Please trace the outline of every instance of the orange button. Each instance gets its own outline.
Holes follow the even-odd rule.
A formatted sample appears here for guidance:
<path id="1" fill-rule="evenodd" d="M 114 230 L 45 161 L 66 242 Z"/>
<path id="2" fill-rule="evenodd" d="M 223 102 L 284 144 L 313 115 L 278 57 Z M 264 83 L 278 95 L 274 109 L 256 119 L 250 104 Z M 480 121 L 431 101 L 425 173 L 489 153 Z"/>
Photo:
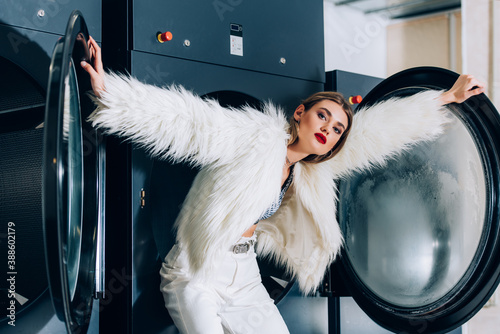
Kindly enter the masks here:
<path id="1" fill-rule="evenodd" d="M 355 95 L 357 96 L 353 96 L 349 97 L 349 102 L 352 104 L 359 104 L 362 100 L 362 99 L 361 95 Z"/>
<path id="2" fill-rule="evenodd" d="M 163 43 L 172 40 L 173 36 L 171 32 L 168 31 L 163 33 L 158 33 L 157 38 L 157 40 L 161 43 Z"/>

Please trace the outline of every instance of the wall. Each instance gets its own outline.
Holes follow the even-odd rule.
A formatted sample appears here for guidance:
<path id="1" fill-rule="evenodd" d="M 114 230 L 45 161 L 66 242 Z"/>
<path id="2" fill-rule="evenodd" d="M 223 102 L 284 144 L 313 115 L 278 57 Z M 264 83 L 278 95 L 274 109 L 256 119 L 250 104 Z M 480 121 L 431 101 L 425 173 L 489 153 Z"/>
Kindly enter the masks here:
<path id="1" fill-rule="evenodd" d="M 379 15 L 366 15 L 359 11 L 345 6 L 335 6 L 332 2 L 324 0 L 325 49 L 325 68 L 327 72 L 336 69 L 385 78 L 386 74 L 386 27 L 388 20 Z"/>
<path id="2" fill-rule="evenodd" d="M 499 67 L 500 57 L 499 47 L 500 41 L 500 25 L 497 20 L 500 19 L 500 0 L 462 0 L 463 24 L 463 44 L 464 42 L 463 55 L 464 61 L 463 68 L 463 72 L 473 74 L 488 85 L 488 89 L 487 94 L 496 106 L 500 106 L 500 65 Z"/>
<path id="3" fill-rule="evenodd" d="M 462 59 L 461 58 L 461 18 L 460 11 L 457 11 L 448 13 L 417 17 L 412 19 L 398 20 L 392 21 L 387 27 L 387 74 L 391 75 L 405 69 L 420 66 L 436 66 L 452 70 L 457 72 L 461 72 Z"/>
<path id="4" fill-rule="evenodd" d="M 497 108 L 500 109 L 500 24 L 498 20 L 500 19 L 500 0 L 462 0 L 462 8 L 463 22 L 462 26 L 464 47 L 462 53 L 464 61 L 462 69 L 463 73 L 468 73 L 473 74 L 479 79 L 488 85 L 486 94 Z M 491 331 L 498 330 L 500 316 L 500 286 L 488 303 L 469 323 L 469 333 L 476 333 L 485 332 L 484 327 Z"/>

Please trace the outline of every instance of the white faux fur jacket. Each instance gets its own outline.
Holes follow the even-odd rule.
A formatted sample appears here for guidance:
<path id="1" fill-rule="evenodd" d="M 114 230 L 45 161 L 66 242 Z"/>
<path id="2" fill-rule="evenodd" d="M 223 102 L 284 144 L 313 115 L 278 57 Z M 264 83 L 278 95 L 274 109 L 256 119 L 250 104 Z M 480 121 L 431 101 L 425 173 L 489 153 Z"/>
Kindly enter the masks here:
<path id="1" fill-rule="evenodd" d="M 176 222 L 178 242 L 187 250 L 193 274 L 201 276 L 209 274 L 221 253 L 227 251 L 279 196 L 288 139 L 288 122 L 282 110 L 269 103 L 265 105 L 263 113 L 248 106 L 240 110 L 223 108 L 215 101 L 206 101 L 180 87 L 161 88 L 144 84 L 133 78 L 114 74 L 106 74 L 105 82 L 106 90 L 96 102 L 99 106 L 90 118 L 94 125 L 104 129 L 109 133 L 124 137 L 146 148 L 153 156 L 188 162 L 201 168 L 186 198 Z M 393 99 L 356 112 L 351 132 L 343 149 L 332 160 L 318 164 L 296 163 L 294 181 L 277 212 L 270 218 L 259 223 L 257 250 L 258 254 L 272 256 L 277 262 L 283 264 L 297 280 L 302 291 L 307 294 L 315 290 L 320 283 L 329 264 L 335 259 L 343 240 L 336 218 L 336 179 L 347 175 L 354 170 L 366 169 L 373 165 L 383 164 L 385 160 L 419 141 L 435 139 L 443 130 L 443 124 L 447 122 L 446 109 L 439 106 L 438 97 L 441 92 L 431 90 L 401 99 Z"/>

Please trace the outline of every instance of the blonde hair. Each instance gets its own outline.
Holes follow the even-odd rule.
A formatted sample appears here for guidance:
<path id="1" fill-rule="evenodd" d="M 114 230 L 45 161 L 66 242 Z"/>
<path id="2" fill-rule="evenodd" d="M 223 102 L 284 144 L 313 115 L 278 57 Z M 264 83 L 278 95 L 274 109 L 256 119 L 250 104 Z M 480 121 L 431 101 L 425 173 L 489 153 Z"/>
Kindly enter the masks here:
<path id="1" fill-rule="evenodd" d="M 351 128 L 354 113 L 350 104 L 341 93 L 335 92 L 319 92 L 314 94 L 302 101 L 302 105 L 304 105 L 305 112 L 309 111 L 315 104 L 325 100 L 329 100 L 334 102 L 341 106 L 348 119 L 347 127 L 334 147 L 327 153 L 323 155 L 318 155 L 312 154 L 301 160 L 310 163 L 318 163 L 326 161 L 332 158 L 341 150 L 345 143 Z M 292 115 L 289 122 L 290 125 L 289 130 L 290 137 L 288 145 L 295 143 L 298 139 L 298 133 L 299 123 Z"/>

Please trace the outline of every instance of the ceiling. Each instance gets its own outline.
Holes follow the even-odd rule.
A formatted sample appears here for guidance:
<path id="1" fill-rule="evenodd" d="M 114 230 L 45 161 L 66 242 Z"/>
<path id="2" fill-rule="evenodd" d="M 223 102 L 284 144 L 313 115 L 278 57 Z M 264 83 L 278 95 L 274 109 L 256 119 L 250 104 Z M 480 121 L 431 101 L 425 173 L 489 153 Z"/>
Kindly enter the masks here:
<path id="1" fill-rule="evenodd" d="M 386 15 L 390 18 L 403 18 L 432 13 L 459 8 L 461 5 L 461 0 L 332 0 L 333 3 L 338 6 L 347 6 L 358 9 L 366 14 L 377 13 L 377 14 Z"/>

